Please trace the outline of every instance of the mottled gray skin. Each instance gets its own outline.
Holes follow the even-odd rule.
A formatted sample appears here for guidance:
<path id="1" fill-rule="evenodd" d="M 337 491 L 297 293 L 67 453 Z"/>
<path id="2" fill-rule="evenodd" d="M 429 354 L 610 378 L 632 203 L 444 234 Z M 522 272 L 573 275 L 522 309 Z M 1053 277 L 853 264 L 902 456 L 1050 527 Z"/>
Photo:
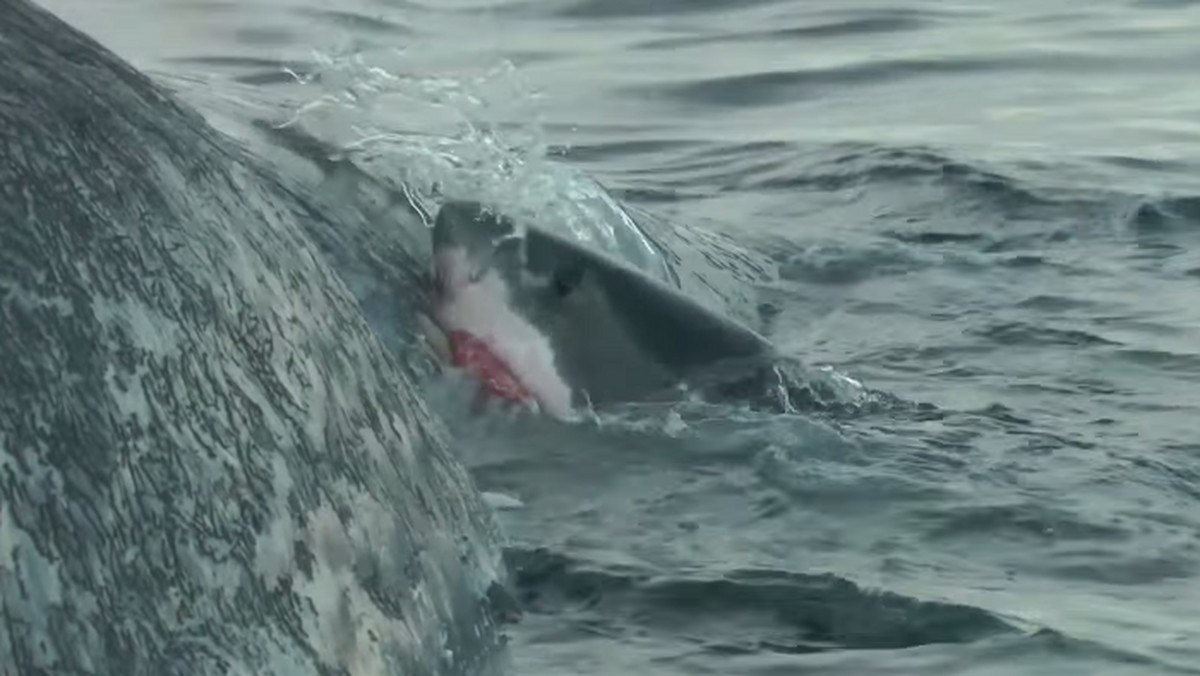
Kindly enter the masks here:
<path id="1" fill-rule="evenodd" d="M 0 674 L 467 674 L 491 669 L 495 632 L 485 595 L 502 575 L 492 518 L 461 466 L 445 451 L 445 435 L 394 358 L 367 325 L 354 298 L 304 230 L 333 215 L 265 169 L 130 67 L 92 41 L 24 0 L 0 2 Z"/>
<path id="2" fill-rule="evenodd" d="M 577 394 L 576 404 L 600 405 L 677 397 L 680 384 L 701 394 L 744 389 L 749 381 L 759 381 L 770 372 L 776 356 L 770 343 L 750 328 L 690 298 L 683 292 L 605 254 L 540 229 L 526 228 L 522 237 L 504 239 L 516 231 L 508 218 L 488 212 L 475 203 L 449 202 L 439 210 L 432 235 L 434 249 L 457 245 L 466 247 L 473 261 L 499 271 L 510 289 L 512 307 L 542 331 L 551 341 L 558 371 Z"/>

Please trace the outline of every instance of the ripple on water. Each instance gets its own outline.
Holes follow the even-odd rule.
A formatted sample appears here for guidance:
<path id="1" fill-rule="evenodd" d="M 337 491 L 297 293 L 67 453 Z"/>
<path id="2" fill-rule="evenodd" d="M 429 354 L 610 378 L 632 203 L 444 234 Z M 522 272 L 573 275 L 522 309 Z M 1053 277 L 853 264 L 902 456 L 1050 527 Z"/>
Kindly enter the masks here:
<path id="1" fill-rule="evenodd" d="M 656 635 L 661 642 L 684 643 L 711 653 L 776 653 L 791 654 L 853 649 L 892 649 L 942 643 L 965 643 L 1016 631 L 1012 626 L 984 610 L 968 606 L 920 600 L 885 591 L 868 589 L 833 574 L 808 575 L 768 569 L 745 569 L 665 575 L 654 570 L 592 564 L 544 548 L 508 550 L 507 558 L 528 613 L 561 616 L 567 612 L 569 632 L 602 630 L 614 637 Z"/>

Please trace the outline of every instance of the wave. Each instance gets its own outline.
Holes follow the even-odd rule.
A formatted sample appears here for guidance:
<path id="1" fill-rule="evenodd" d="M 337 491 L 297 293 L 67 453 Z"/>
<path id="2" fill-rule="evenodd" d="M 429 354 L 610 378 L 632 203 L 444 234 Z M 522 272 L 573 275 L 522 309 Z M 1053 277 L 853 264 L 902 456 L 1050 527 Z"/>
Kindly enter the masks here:
<path id="1" fill-rule="evenodd" d="M 526 612 L 568 616 L 573 624 L 605 628 L 614 638 L 648 632 L 661 635 L 661 641 L 689 643 L 712 653 L 773 652 L 791 654 L 841 650 L 869 650 L 906 648 L 941 643 L 965 643 L 1020 630 L 986 611 L 962 605 L 919 600 L 886 591 L 866 589 L 834 574 L 809 575 L 768 569 L 739 569 L 718 574 L 706 572 L 687 577 L 622 566 L 590 564 L 549 549 L 508 549 L 505 554 Z"/>

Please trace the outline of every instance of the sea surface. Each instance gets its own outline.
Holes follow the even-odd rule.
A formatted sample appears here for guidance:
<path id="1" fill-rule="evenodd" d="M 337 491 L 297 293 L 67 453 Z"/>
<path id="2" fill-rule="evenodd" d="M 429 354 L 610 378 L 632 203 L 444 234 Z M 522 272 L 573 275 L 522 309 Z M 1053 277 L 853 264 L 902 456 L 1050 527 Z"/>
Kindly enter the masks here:
<path id="1" fill-rule="evenodd" d="M 783 352 L 845 387 L 844 405 L 770 414 L 730 403 L 637 408 L 580 426 L 497 418 L 455 420 L 457 450 L 499 512 L 525 613 L 509 630 L 513 675 L 834 674 L 1200 674 L 1200 39 L 1200 3 L 1183 0 L 953 2 L 834 0 L 43 0 L 42 4 L 176 91 L 218 127 L 268 154 L 260 129 L 317 147 L 411 190 L 413 200 L 476 196 L 571 227 L 587 227 L 575 206 L 595 203 L 727 236 L 772 262 L 773 275 L 751 286 L 769 336 Z M 429 383 L 432 400 L 445 401 L 444 383 Z"/>

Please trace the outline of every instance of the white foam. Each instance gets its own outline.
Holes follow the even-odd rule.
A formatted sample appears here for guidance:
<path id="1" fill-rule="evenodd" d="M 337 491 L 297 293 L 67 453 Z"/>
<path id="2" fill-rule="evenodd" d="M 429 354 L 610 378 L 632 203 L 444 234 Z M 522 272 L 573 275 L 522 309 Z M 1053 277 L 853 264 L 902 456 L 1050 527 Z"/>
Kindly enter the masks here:
<path id="1" fill-rule="evenodd" d="M 524 504 L 520 499 L 506 494 L 495 492 L 482 492 L 483 501 L 495 510 L 511 510 L 523 508 Z"/>

